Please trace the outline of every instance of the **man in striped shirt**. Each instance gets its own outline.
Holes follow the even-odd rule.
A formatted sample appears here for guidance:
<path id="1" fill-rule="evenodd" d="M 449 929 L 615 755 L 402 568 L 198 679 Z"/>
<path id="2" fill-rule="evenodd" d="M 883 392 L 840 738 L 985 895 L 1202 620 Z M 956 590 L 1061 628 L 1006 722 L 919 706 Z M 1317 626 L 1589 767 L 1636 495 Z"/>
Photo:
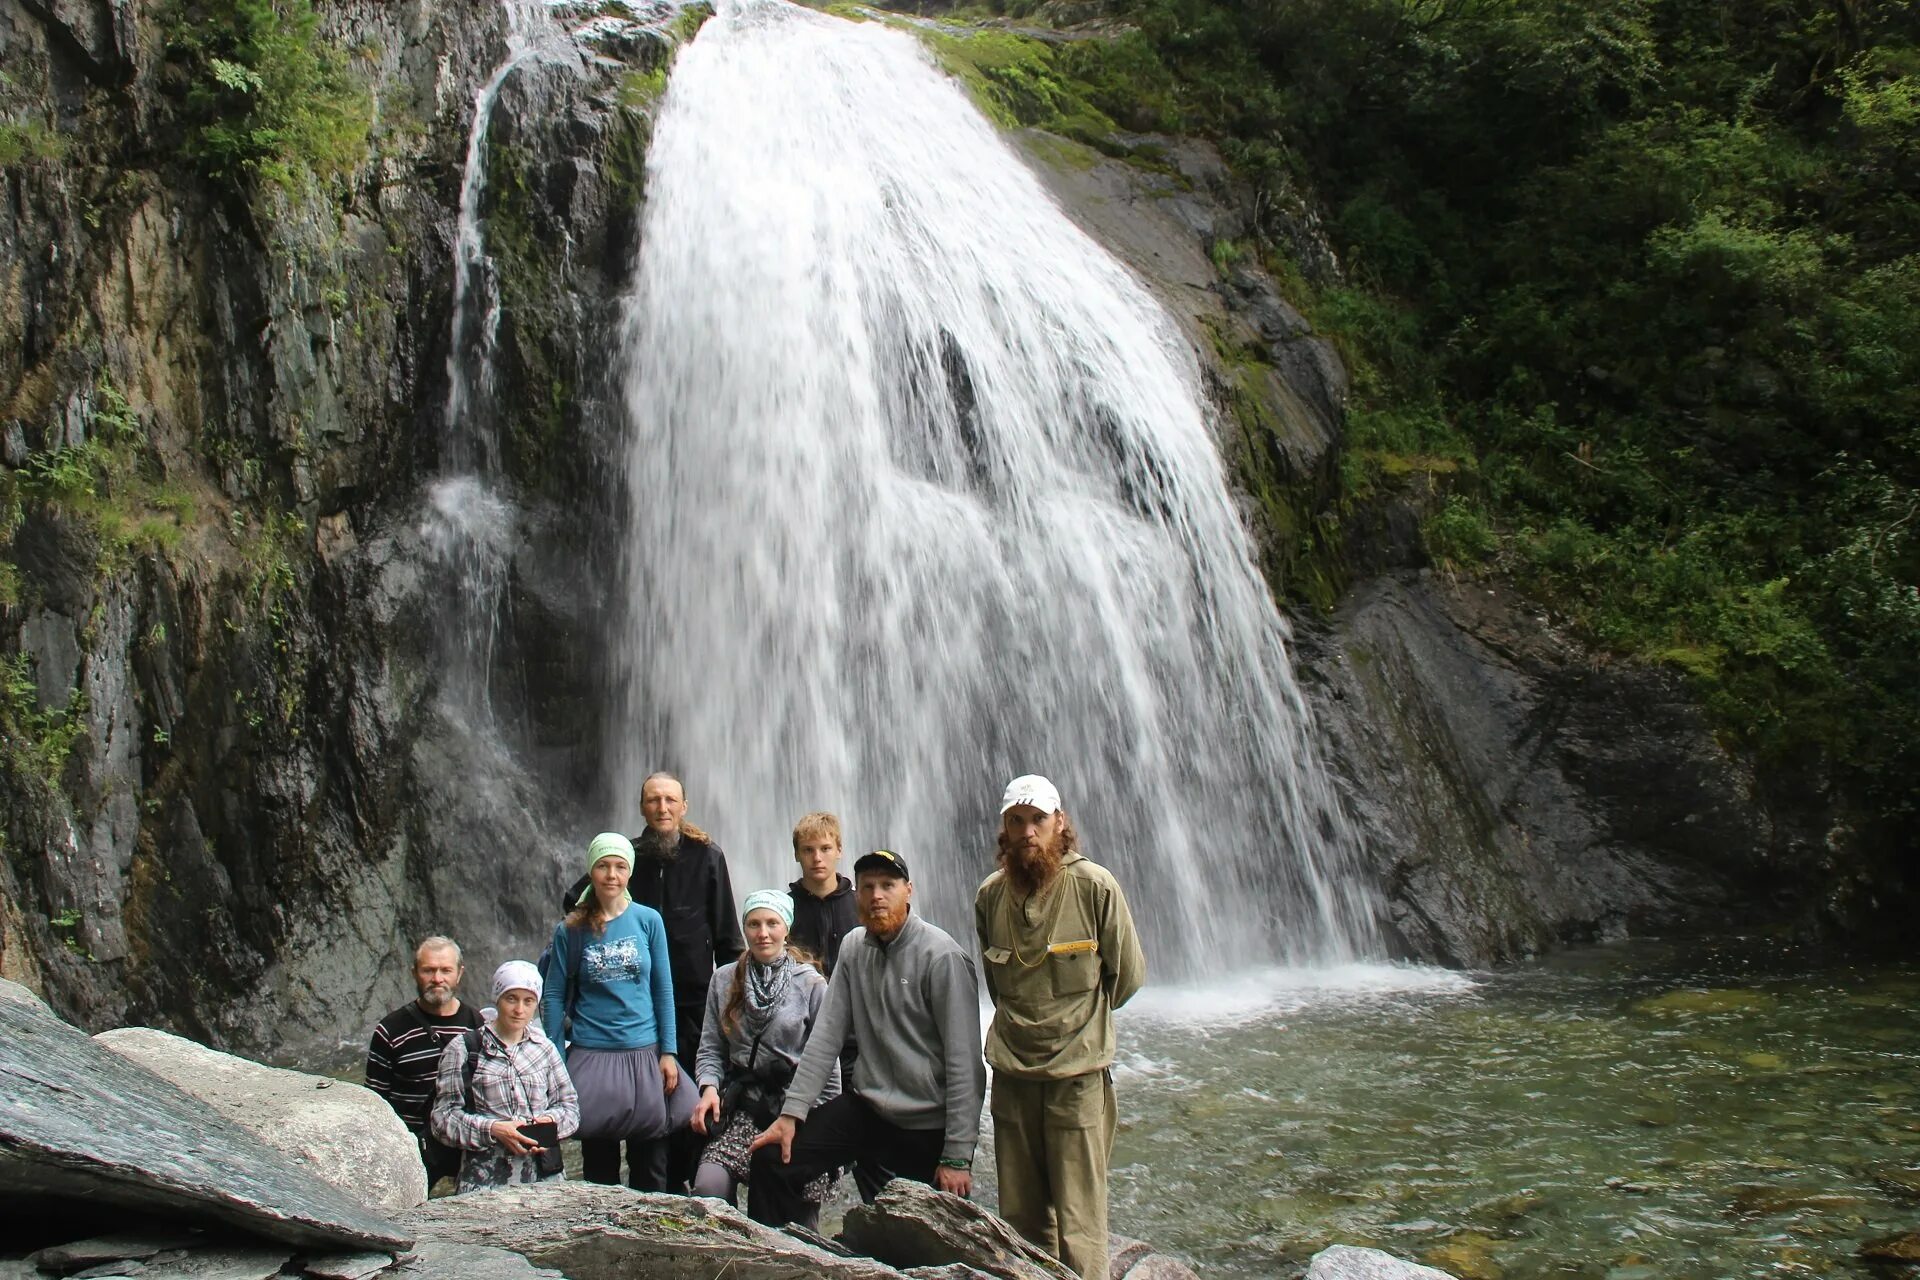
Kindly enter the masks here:
<path id="1" fill-rule="evenodd" d="M 461 1004 L 455 993 L 463 975 L 460 948 L 451 939 L 436 935 L 423 940 L 415 952 L 414 975 L 419 997 L 387 1015 L 374 1029 L 367 1056 L 366 1085 L 388 1102 L 418 1140 L 430 1187 L 442 1177 L 458 1175 L 460 1153 L 439 1143 L 430 1135 L 429 1124 L 439 1060 L 446 1043 L 481 1025 L 479 1012 Z"/>

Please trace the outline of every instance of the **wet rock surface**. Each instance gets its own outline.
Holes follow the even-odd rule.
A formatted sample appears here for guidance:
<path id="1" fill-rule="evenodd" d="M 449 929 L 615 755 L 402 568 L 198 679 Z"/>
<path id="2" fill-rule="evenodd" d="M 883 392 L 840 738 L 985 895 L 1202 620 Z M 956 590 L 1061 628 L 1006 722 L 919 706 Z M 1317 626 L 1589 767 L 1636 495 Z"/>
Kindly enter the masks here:
<path id="1" fill-rule="evenodd" d="M 254 1135 L 174 1086 L 92 1041 L 15 984 L 0 983 L 0 1185 L 12 1208 L 28 1212 L 41 1203 L 81 1199 L 98 1206 L 221 1222 L 291 1245 L 403 1247 L 410 1240 L 401 1230 L 259 1142 Z"/>
<path id="2" fill-rule="evenodd" d="M 425 1202 L 428 1189 L 415 1140 L 388 1103 L 366 1088 L 321 1076 L 270 1067 L 213 1050 L 167 1033 L 144 1028 L 122 1028 L 98 1034 L 96 1041 L 197 1097 L 319 1177 L 383 1214 L 394 1215 Z"/>
<path id="3" fill-rule="evenodd" d="M 1334 1245 L 1314 1255 L 1306 1273 L 1306 1280 L 1455 1280 L 1450 1273 L 1431 1267 L 1409 1262 L 1379 1250 L 1340 1245 Z"/>
<path id="4" fill-rule="evenodd" d="M 1599 663 L 1496 588 L 1407 572 L 1363 585 L 1326 627 L 1302 636 L 1308 690 L 1331 745 L 1330 757 L 1376 857 L 1394 928 L 1408 954 L 1458 965 L 1489 965 L 1565 945 L 1683 926 L 1701 928 L 1790 911 L 1810 852 L 1801 837 L 1766 821 L 1749 770 L 1717 746 L 1696 704 L 1672 673 Z"/>

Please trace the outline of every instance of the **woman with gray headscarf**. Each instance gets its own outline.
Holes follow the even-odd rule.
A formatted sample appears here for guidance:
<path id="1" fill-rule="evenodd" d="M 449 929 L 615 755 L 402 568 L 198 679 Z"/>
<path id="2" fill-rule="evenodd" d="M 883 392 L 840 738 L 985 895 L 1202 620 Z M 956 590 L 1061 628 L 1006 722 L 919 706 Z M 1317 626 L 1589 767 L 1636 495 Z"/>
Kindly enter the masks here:
<path id="1" fill-rule="evenodd" d="M 738 961 L 718 969 L 709 990 L 694 1076 L 702 1092 L 691 1122 L 695 1131 L 713 1136 L 697 1168 L 692 1193 L 734 1201 L 739 1182 L 748 1176 L 750 1143 L 776 1115 L 827 991 L 827 983 L 807 954 L 787 946 L 795 906 L 786 891 L 766 889 L 747 895 L 742 914 L 747 946 Z M 832 1182 L 825 1174 L 806 1187 L 816 1211 Z M 838 1095 L 840 1084 L 836 1065 L 821 1100 Z"/>
<path id="2" fill-rule="evenodd" d="M 493 1016 L 485 1025 L 449 1042 L 440 1059 L 430 1124 L 436 1139 L 463 1152 L 458 1182 L 459 1193 L 561 1176 L 559 1142 L 577 1129 L 579 1113 L 576 1091 L 558 1051 L 537 1023 L 543 984 L 536 966 L 523 961 L 507 961 L 496 970 L 492 981 Z"/>

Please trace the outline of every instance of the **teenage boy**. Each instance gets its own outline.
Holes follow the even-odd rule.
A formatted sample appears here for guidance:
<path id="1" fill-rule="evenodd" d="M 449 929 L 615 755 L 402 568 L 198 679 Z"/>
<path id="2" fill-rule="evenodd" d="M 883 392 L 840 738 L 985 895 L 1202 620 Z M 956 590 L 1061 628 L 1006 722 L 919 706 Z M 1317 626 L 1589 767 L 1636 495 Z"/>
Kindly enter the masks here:
<path id="1" fill-rule="evenodd" d="M 820 960 L 822 972 L 830 976 L 845 936 L 860 924 L 852 882 L 837 871 L 843 855 L 841 824 L 835 815 L 819 811 L 800 818 L 792 833 L 794 855 L 802 875 L 788 886 L 795 907 L 789 941 L 813 953 Z"/>

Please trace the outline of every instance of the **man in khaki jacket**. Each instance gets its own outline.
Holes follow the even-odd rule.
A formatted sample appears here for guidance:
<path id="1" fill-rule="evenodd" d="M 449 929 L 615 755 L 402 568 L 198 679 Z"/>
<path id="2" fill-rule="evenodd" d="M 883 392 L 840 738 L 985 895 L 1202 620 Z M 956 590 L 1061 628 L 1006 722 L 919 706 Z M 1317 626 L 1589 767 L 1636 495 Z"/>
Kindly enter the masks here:
<path id="1" fill-rule="evenodd" d="M 1078 853 L 1075 833 L 1054 786 L 1042 776 L 1014 778 L 1003 795 L 998 868 L 977 890 L 975 912 L 987 986 L 995 1011 L 986 1042 L 1001 1213 L 1017 1230 L 1088 1280 L 1107 1280 L 1107 1178 L 1117 1117 L 1109 1068 L 1116 1051 L 1112 1013 L 1141 987 L 1146 966 L 1128 906 L 1115 877 Z"/>

